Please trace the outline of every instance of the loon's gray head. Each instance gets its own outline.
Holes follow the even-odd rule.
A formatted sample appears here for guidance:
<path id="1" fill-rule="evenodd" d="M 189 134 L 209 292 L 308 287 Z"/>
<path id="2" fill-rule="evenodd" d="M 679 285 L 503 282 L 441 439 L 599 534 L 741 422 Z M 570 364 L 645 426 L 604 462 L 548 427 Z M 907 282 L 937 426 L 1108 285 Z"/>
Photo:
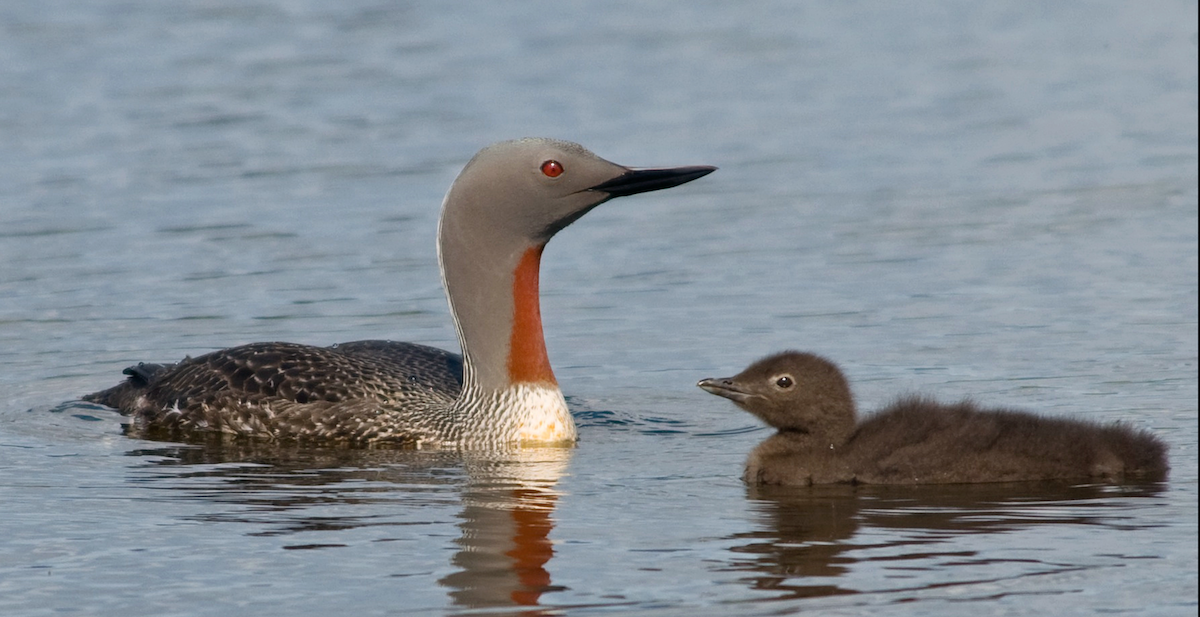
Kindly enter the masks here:
<path id="1" fill-rule="evenodd" d="M 542 249 L 553 235 L 608 199 L 677 186 L 711 173 L 716 167 L 704 166 L 646 169 L 630 168 L 604 160 L 576 143 L 550 139 L 532 138 L 496 143 L 481 150 L 464 168 L 447 193 L 439 226 L 438 244 L 443 280 L 458 329 L 465 360 L 465 386 L 497 391 L 517 383 L 556 384 L 545 353 L 537 296 L 538 270 Z"/>

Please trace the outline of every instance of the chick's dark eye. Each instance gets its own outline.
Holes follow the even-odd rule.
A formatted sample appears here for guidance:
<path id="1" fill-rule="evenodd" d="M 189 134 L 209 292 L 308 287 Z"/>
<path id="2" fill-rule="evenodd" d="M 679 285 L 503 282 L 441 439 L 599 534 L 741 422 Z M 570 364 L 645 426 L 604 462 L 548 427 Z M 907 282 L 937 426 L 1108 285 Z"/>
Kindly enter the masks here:
<path id="1" fill-rule="evenodd" d="M 555 160 L 547 160 L 542 163 L 540 168 L 542 173 L 546 176 L 551 178 L 555 178 L 561 175 L 564 171 L 562 164 Z"/>
<path id="2" fill-rule="evenodd" d="M 795 381 L 789 376 L 785 375 L 777 378 L 775 384 L 777 386 L 783 389 L 787 389 L 793 386 Z"/>

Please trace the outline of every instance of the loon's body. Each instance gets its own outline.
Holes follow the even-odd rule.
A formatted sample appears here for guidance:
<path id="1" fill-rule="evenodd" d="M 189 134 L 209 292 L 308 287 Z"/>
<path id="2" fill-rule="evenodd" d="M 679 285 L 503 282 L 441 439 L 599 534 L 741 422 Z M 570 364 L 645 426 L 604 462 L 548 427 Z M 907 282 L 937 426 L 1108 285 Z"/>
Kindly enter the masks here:
<path id="1" fill-rule="evenodd" d="M 980 408 L 969 401 L 946 405 L 923 397 L 905 397 L 858 423 L 850 387 L 840 369 L 830 361 L 812 354 L 790 351 L 762 358 L 734 377 L 702 379 L 697 385 L 709 392 L 727 398 L 779 431 L 749 454 L 743 478 L 749 484 L 811 485 L 818 484 L 935 484 L 1067 480 L 1165 480 L 1168 470 L 1165 444 L 1151 433 L 1118 423 L 1106 425 L 1072 419 L 1044 417 L 1018 410 Z"/>
<path id="2" fill-rule="evenodd" d="M 124 369 L 128 379 L 115 387 L 83 397 L 135 416 L 135 426 L 146 431 L 200 431 L 281 440 L 313 441 L 359 445 L 382 443 L 473 447 L 541 443 L 571 443 L 577 432 L 549 363 L 542 333 L 538 292 L 539 258 L 548 239 L 588 211 L 611 198 L 673 187 L 710 173 L 716 168 L 704 166 L 633 170 L 601 159 L 577 144 L 549 139 L 526 139 L 495 144 L 480 151 L 462 171 L 445 197 L 438 232 L 439 265 L 463 355 L 417 344 L 386 341 L 360 341 L 325 347 L 280 343 L 256 343 L 221 350 L 169 365 L 143 364 Z"/>
<path id="3" fill-rule="evenodd" d="M 431 347 L 393 341 L 359 341 L 323 347 L 277 342 L 256 343 L 220 350 L 170 365 L 140 364 L 123 371 L 130 377 L 116 387 L 84 397 L 134 415 L 141 430 L 177 432 L 206 431 L 257 437 L 360 443 L 384 441 L 461 441 L 463 427 L 455 423 L 449 410 L 460 395 L 462 384 L 462 356 Z M 480 433 L 494 427 L 481 424 Z"/>

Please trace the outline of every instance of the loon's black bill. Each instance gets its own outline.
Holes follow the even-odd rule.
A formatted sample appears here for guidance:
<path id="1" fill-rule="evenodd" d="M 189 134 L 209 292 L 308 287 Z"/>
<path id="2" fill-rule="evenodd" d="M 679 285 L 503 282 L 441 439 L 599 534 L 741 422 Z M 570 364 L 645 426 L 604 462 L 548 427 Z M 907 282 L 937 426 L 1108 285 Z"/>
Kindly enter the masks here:
<path id="1" fill-rule="evenodd" d="M 687 166 L 685 167 L 645 169 L 632 169 L 617 177 L 590 188 L 589 190 L 604 192 L 611 197 L 618 197 L 675 187 L 707 175 L 718 168 L 711 166 Z"/>

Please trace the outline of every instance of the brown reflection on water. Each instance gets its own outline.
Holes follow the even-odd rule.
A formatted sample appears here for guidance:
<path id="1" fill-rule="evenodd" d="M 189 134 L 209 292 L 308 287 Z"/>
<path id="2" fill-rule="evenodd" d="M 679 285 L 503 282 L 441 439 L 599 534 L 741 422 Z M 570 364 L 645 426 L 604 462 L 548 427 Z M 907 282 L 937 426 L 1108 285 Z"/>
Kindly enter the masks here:
<path id="1" fill-rule="evenodd" d="M 840 488 L 814 487 L 804 492 L 786 487 L 765 489 L 751 488 L 750 495 L 762 519 L 760 527 L 732 537 L 746 542 L 731 549 L 738 557 L 731 561 L 735 569 L 751 571 L 752 575 L 746 580 L 753 589 L 775 591 L 779 599 L 802 598 L 854 593 L 826 581 L 845 573 L 845 564 L 853 559 L 842 554 L 851 546 L 847 542 L 858 531 L 860 502 L 851 490 Z"/>
<path id="2" fill-rule="evenodd" d="M 910 562 L 917 567 L 941 567 L 948 563 L 973 564 L 974 551 L 955 551 L 939 545 L 950 539 L 967 534 L 997 534 L 1040 525 L 1087 524 L 1120 526 L 1124 517 L 1122 499 L 1157 496 L 1164 488 L 1162 484 L 1115 486 L 1022 483 L 915 487 L 862 487 L 840 486 L 796 487 L 750 487 L 747 494 L 759 524 L 750 531 L 733 535 L 732 557 L 722 569 L 747 572 L 743 580 L 751 589 L 768 592 L 773 601 L 904 589 L 856 588 L 841 580 L 857 565 L 869 562 Z M 1035 569 L 1040 564 L 1052 571 L 1059 566 L 1028 559 Z"/>
<path id="3" fill-rule="evenodd" d="M 509 606 L 535 607 L 543 593 L 561 588 L 553 586 L 546 565 L 554 554 L 549 535 L 553 527 L 552 515 L 558 496 L 553 488 L 566 466 L 571 450 L 562 448 L 521 449 L 504 460 L 469 458 L 467 464 L 469 481 L 462 494 L 463 508 L 460 514 L 462 535 L 455 541 L 460 547 L 451 562 L 460 569 L 438 581 L 449 590 L 456 605 L 471 608 L 487 608 Z"/>
<path id="4" fill-rule="evenodd" d="M 395 503 L 407 513 L 426 511 L 419 506 L 460 504 L 456 549 L 449 561 L 457 571 L 438 579 L 455 605 L 465 609 L 514 607 L 522 614 L 541 614 L 537 607 L 544 592 L 562 589 L 553 585 L 547 565 L 555 553 L 549 536 L 554 528 L 553 514 L 559 495 L 554 488 L 574 451 L 569 448 L 525 448 L 513 451 L 476 453 L 405 450 L 359 450 L 306 448 L 213 439 L 201 445 L 174 446 L 132 451 L 128 455 L 157 458 L 147 466 L 157 472 L 138 474 L 132 481 L 158 483 L 182 494 L 182 498 L 218 502 L 232 507 L 198 517 L 205 522 L 248 523 L 257 525 L 248 535 L 263 536 L 290 535 L 315 531 L 336 531 L 376 525 L 405 526 L 446 522 L 397 520 L 370 506 Z M 324 505 L 357 504 L 356 515 L 326 516 Z M 285 549 L 316 549 L 346 546 L 336 543 L 289 544 Z"/>

